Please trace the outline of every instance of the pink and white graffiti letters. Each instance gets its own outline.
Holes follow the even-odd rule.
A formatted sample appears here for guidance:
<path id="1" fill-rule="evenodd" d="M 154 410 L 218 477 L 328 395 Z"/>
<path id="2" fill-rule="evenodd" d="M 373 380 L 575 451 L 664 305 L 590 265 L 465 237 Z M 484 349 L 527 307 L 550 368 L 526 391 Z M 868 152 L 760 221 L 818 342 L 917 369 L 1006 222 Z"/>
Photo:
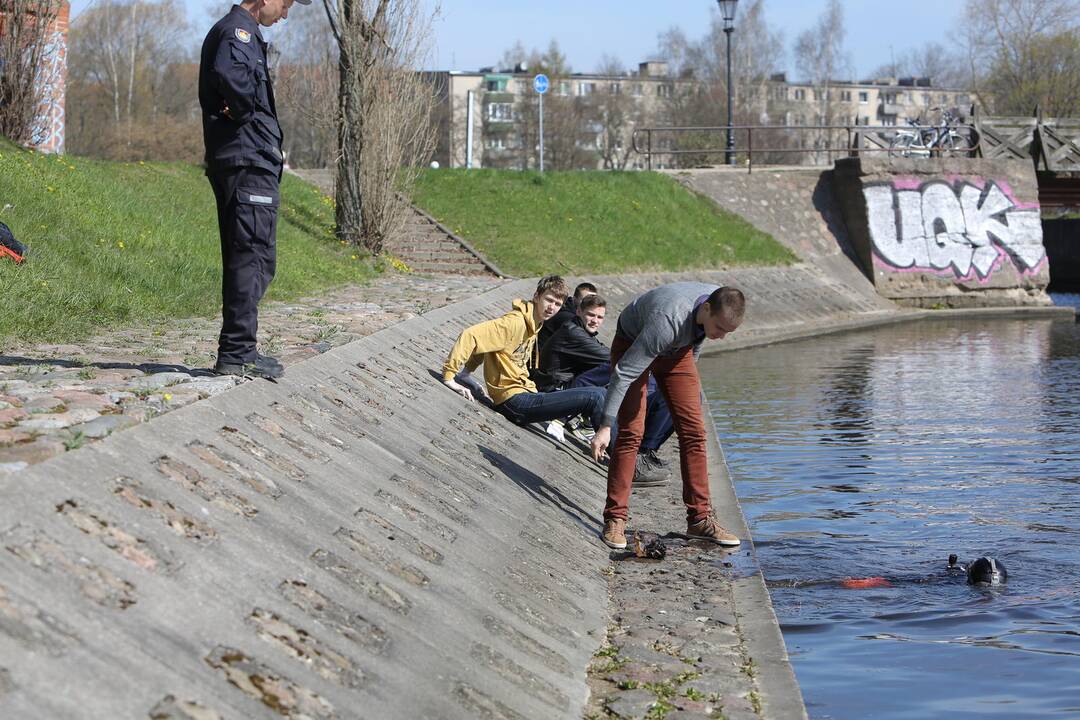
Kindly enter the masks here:
<path id="1" fill-rule="evenodd" d="M 1004 263 L 1011 262 L 1020 275 L 1038 272 L 1046 260 L 1038 203 L 1018 203 L 1007 181 L 967 176 L 925 182 L 901 176 L 886 184 L 863 187 L 875 265 L 894 272 L 926 272 L 985 283 Z"/>

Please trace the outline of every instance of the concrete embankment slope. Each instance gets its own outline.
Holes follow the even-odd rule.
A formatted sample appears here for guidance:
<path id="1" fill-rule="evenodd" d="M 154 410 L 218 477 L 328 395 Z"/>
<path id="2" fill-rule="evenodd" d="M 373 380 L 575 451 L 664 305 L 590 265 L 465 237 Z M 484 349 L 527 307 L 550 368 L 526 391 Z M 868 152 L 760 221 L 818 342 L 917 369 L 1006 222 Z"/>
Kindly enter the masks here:
<path id="1" fill-rule="evenodd" d="M 0 718 L 354 718 L 579 718 L 587 698 L 586 665 L 605 638 L 609 616 L 610 553 L 597 541 L 604 488 L 603 473 L 579 451 L 512 425 L 490 410 L 466 403 L 439 385 L 435 374 L 460 328 L 506 311 L 513 297 L 531 295 L 533 281 L 520 281 L 387 329 L 291 368 L 281 383 L 253 382 L 5 478 L 0 491 Z M 744 331 L 758 343 L 782 338 L 795 325 L 805 331 L 883 313 L 875 304 L 803 267 L 696 274 L 692 277 L 746 287 L 753 309 Z M 756 565 L 731 595 L 736 606 L 741 657 L 754 661 L 756 675 L 742 678 L 737 693 L 756 697 L 763 717 L 806 716 Z M 746 532 L 714 439 L 713 479 L 724 522 Z M 638 276 L 604 281 L 615 308 L 642 290 L 675 276 Z M 788 317 L 796 305 L 810 322 Z"/>
<path id="2" fill-rule="evenodd" d="M 604 635 L 607 555 L 595 540 L 601 499 L 599 475 L 582 456 L 563 453 L 480 406 L 469 406 L 431 377 L 461 327 L 501 312 L 521 289 L 502 289 L 422 316 L 293 367 L 282 383 L 253 382 L 6 479 L 0 493 L 0 718 L 188 717 L 182 708 L 205 707 L 209 717 L 377 718 L 578 717 L 586 698 L 585 667 Z"/>
<path id="3" fill-rule="evenodd" d="M 670 171 L 671 177 L 689 188 L 710 198 L 721 207 L 742 217 L 756 227 L 768 233 L 795 253 L 802 261 L 818 268 L 836 282 L 842 283 L 852 291 L 876 296 L 874 286 L 861 266 L 856 250 L 848 234 L 833 178 L 835 171 L 803 167 L 764 168 L 750 173 L 740 168 L 723 168 Z"/>

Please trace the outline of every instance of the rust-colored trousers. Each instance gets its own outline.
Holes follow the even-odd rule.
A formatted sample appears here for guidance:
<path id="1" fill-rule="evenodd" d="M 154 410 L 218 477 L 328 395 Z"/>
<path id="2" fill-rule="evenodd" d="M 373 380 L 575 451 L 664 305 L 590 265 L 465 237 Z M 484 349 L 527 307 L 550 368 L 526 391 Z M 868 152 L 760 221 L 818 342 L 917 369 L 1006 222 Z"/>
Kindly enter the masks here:
<path id="1" fill-rule="evenodd" d="M 610 452 L 605 520 L 613 518 L 627 519 L 637 455 L 643 435 L 646 410 L 646 396 L 648 377 L 652 374 L 670 409 L 679 443 L 681 476 L 683 481 L 683 496 L 689 522 L 699 521 L 711 512 L 706 445 L 706 432 L 702 414 L 701 385 L 692 347 L 687 347 L 674 355 L 657 358 L 650 366 L 628 389 L 617 415 L 618 430 L 614 447 Z M 612 343 L 611 362 L 613 367 L 631 344 L 618 334 Z"/>

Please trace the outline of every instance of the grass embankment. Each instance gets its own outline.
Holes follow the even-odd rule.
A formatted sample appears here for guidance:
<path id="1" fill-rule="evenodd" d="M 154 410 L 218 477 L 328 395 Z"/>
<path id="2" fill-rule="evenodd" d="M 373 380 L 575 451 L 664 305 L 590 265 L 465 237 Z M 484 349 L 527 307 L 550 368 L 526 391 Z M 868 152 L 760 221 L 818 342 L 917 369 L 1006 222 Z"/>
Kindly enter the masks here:
<path id="1" fill-rule="evenodd" d="M 774 265 L 794 262 L 795 256 L 771 237 L 735 215 L 721 210 L 707 198 L 695 195 L 667 176 L 638 172 L 557 172 L 545 173 L 491 170 L 441 170 L 427 170 L 419 180 L 414 196 L 416 203 L 473 245 L 506 273 L 518 276 L 540 276 L 551 273 L 581 274 L 687 270 L 746 265 Z"/>
<path id="2" fill-rule="evenodd" d="M 0 139 L 0 209 L 0 218 L 30 250 L 27 260 L 18 266 L 9 260 L 0 260 L 0 350 L 16 341 L 58 343 L 82 339 L 98 328 L 166 323 L 171 319 L 210 316 L 220 312 L 221 264 L 214 197 L 206 177 L 198 166 L 170 163 L 114 163 L 28 152 Z M 332 236 L 333 206 L 316 189 L 290 176 L 284 176 L 278 227 L 278 270 L 267 299 L 287 300 L 326 288 L 371 277 L 373 270 L 362 254 L 341 246 Z"/>

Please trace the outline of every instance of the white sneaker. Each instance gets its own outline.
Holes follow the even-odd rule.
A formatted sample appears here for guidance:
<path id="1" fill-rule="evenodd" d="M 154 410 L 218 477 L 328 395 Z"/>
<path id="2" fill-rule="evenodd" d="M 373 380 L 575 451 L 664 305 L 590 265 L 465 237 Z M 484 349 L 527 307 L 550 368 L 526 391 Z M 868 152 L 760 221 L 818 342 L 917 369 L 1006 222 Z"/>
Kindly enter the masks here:
<path id="1" fill-rule="evenodd" d="M 548 423 L 545 428 L 545 432 L 550 436 L 562 443 L 566 443 L 563 424 L 557 420 L 553 420 Z"/>

